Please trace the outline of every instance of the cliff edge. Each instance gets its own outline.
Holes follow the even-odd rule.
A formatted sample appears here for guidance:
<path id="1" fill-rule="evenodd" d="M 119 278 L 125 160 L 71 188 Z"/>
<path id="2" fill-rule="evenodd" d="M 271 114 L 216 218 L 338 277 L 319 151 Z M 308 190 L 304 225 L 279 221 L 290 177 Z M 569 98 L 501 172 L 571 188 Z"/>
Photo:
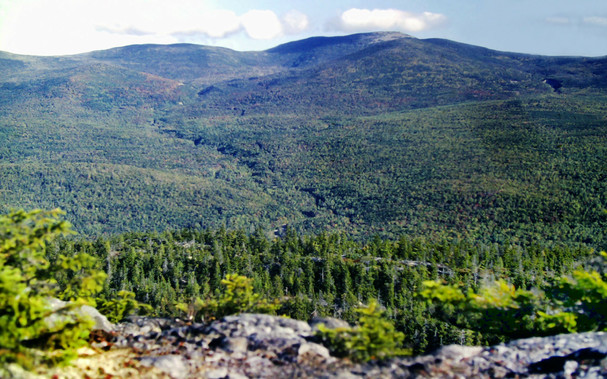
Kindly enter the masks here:
<path id="1" fill-rule="evenodd" d="M 537 378 L 607 378 L 607 333 L 595 332 L 523 339 L 492 347 L 446 346 L 429 355 L 394 359 L 382 362 L 357 363 L 331 356 L 327 348 L 317 343 L 314 334 L 318 322 L 334 323 L 339 321 L 330 319 L 321 320 L 311 323 L 280 317 L 256 314 L 242 314 L 237 316 L 229 316 L 209 324 L 187 324 L 176 320 L 133 317 L 127 322 L 118 324 L 113 332 L 96 332 L 92 349 L 84 349 L 70 367 L 55 369 L 51 372 L 44 373 L 42 377 L 81 378 L 119 378 L 134 377 L 157 378 L 207 378 L 211 379 L 272 378 L 296 377 L 301 378 L 494 378 L 522 377 Z M 14 377 L 23 377 L 23 372 L 14 371 Z"/>

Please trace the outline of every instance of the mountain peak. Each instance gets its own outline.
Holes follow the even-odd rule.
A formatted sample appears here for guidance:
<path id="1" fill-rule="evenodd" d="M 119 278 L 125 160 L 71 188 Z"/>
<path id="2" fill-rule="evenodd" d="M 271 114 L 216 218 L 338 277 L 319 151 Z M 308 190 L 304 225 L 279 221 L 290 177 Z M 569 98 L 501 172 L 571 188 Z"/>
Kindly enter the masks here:
<path id="1" fill-rule="evenodd" d="M 412 36 L 397 32 L 375 32 L 371 33 L 362 33 L 343 36 L 323 37 L 312 37 L 305 39 L 286 43 L 265 51 L 272 53 L 299 53 L 320 48 L 325 48 L 333 46 L 346 45 L 354 46 L 358 48 L 380 42 L 404 38 L 414 38 Z"/>

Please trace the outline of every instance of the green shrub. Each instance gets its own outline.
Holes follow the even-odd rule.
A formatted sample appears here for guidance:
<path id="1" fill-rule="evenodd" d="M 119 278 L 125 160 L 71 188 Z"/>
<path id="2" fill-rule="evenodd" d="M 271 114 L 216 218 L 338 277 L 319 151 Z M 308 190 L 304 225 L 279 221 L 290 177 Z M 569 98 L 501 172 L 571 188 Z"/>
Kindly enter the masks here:
<path id="1" fill-rule="evenodd" d="M 61 276 L 63 280 L 59 285 L 60 291 L 57 296 L 66 301 L 84 301 L 87 305 L 95 306 L 98 298 L 97 295 L 102 289 L 107 276 L 103 271 L 96 268 L 97 259 L 89 254 L 83 253 L 79 253 L 71 256 L 67 256 L 60 254 L 51 264 L 53 278 Z"/>
<path id="2" fill-rule="evenodd" d="M 476 293 L 470 289 L 466 293 L 456 286 L 446 285 L 433 281 L 426 281 L 420 295 L 434 307 L 435 314 L 444 320 L 461 327 L 511 338 L 518 338 L 572 332 L 596 330 L 607 330 L 607 289 L 606 274 L 595 271 L 586 271 L 579 269 L 574 271 L 571 277 L 564 277 L 556 284 L 542 291 L 536 290 L 532 291 L 516 288 L 504 281 L 500 280 L 482 288 Z M 607 257 L 604 251 L 600 256 Z"/>
<path id="3" fill-rule="evenodd" d="M 333 329 L 326 328 L 324 325 L 320 325 L 317 333 L 323 345 L 327 346 L 333 355 L 340 357 L 348 357 L 355 361 L 381 360 L 395 356 L 405 355 L 409 355 L 410 351 L 400 347 L 404 338 L 404 334 L 396 331 L 393 324 L 389 321 L 383 318 L 383 313 L 376 302 L 372 301 L 368 307 L 359 308 L 355 311 L 360 314 L 357 327 L 341 327 Z"/>
<path id="4" fill-rule="evenodd" d="M 194 320 L 197 314 L 201 313 L 205 321 L 210 321 L 221 318 L 228 315 L 244 313 L 261 313 L 274 314 L 280 305 L 277 301 L 271 302 L 263 298 L 258 294 L 253 291 L 252 279 L 239 275 L 233 274 L 229 274 L 221 282 L 225 289 L 218 298 L 208 298 L 205 302 L 196 297 L 191 303 L 180 303 L 176 305 L 177 309 L 183 312 L 189 319 Z"/>
<path id="5" fill-rule="evenodd" d="M 119 291 L 116 298 L 111 298 L 107 300 L 104 298 L 97 298 L 98 310 L 107 317 L 110 322 L 115 323 L 122 321 L 127 316 L 139 311 L 146 313 L 149 313 L 153 310 L 151 306 L 140 302 L 135 299 L 135 295 L 132 291 Z"/>
<path id="6" fill-rule="evenodd" d="M 78 254 L 72 257 L 59 256 L 55 262 L 51 263 L 45 258 L 45 244 L 60 235 L 71 233 L 69 224 L 58 219 L 60 210 L 46 211 L 37 210 L 32 212 L 16 211 L 4 216 L 0 216 L 0 363 L 2 367 L 13 362 L 28 368 L 44 363 L 64 363 L 76 356 L 76 349 L 86 344 L 92 322 L 76 312 L 71 312 L 74 308 L 88 303 L 86 299 L 91 297 L 101 289 L 105 274 L 92 269 L 91 265 L 93 261 L 87 254 Z M 77 272 L 62 292 L 53 277 L 57 271 Z M 74 301 L 57 309 L 51 309 L 49 300 L 54 297 L 68 298 Z M 53 322 L 48 322 L 50 316 L 55 316 Z"/>
<path id="7" fill-rule="evenodd" d="M 575 315 L 577 330 L 581 331 L 596 330 L 607 331 L 607 272 L 600 273 L 596 271 L 575 270 L 571 277 L 564 277 L 556 288 L 551 291 L 550 295 L 558 305 Z M 600 255 L 603 261 L 607 261 L 607 253 L 601 251 Z"/>

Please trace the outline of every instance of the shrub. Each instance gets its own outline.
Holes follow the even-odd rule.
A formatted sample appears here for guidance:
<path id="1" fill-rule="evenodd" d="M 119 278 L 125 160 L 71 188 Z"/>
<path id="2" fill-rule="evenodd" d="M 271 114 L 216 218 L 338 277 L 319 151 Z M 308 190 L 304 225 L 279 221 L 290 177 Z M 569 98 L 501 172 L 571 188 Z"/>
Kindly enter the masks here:
<path id="1" fill-rule="evenodd" d="M 119 291 L 116 298 L 111 298 L 108 300 L 104 298 L 97 298 L 96 301 L 98 304 L 98 310 L 107 317 L 110 322 L 115 323 L 122 321 L 127 316 L 139 311 L 146 313 L 152 312 L 152 307 L 147 304 L 141 303 L 135 299 L 135 295 L 132 291 L 124 291 Z"/>
<path id="2" fill-rule="evenodd" d="M 447 285 L 432 281 L 426 281 L 420 295 L 430 303 L 439 317 L 457 326 L 492 334 L 500 335 L 510 338 L 518 338 L 572 332 L 596 330 L 607 330 L 607 289 L 606 274 L 578 269 L 574 271 L 571 277 L 564 277 L 556 284 L 543 291 L 518 289 L 502 280 L 493 283 L 480 289 L 477 294 L 471 290 L 465 292 L 456 286 Z M 607 254 L 603 252 L 600 257 L 606 258 Z"/>
<path id="3" fill-rule="evenodd" d="M 383 318 L 383 313 L 376 302 L 372 301 L 367 307 L 359 308 L 355 311 L 359 314 L 358 325 L 355 327 L 341 327 L 333 329 L 326 328 L 324 325 L 320 325 L 317 334 L 323 344 L 330 350 L 333 355 L 340 357 L 349 357 L 355 361 L 381 360 L 395 356 L 405 355 L 409 355 L 410 351 L 400 347 L 404 338 L 404 334 L 396 331 L 393 324 L 389 321 Z"/>
<path id="4" fill-rule="evenodd" d="M 4 365 L 14 362 L 28 368 L 40 363 L 64 363 L 76 356 L 76 349 L 86 343 L 92 322 L 76 312 L 70 312 L 75 308 L 88 303 L 85 298 L 90 298 L 101 289 L 106 275 L 91 268 L 93 260 L 87 254 L 79 254 L 72 257 L 59 256 L 52 265 L 45 257 L 45 244 L 60 235 L 71 233 L 70 226 L 67 222 L 59 220 L 60 210 L 46 211 L 37 210 L 32 212 L 16 211 L 0 217 L 0 364 Z M 70 281 L 64 291 L 60 290 L 52 275 L 59 270 L 81 273 Z M 49 303 L 52 297 L 69 298 L 73 301 L 57 309 L 52 309 Z M 46 322 L 53 315 L 55 322 Z"/>
<path id="5" fill-rule="evenodd" d="M 175 306 L 187 315 L 189 319 L 193 320 L 198 313 L 201 313 L 205 321 L 211 321 L 231 314 L 248 313 L 261 313 L 274 314 L 280 305 L 277 301 L 271 302 L 262 298 L 260 294 L 254 293 L 251 279 L 244 276 L 233 274 L 229 274 L 221 282 L 225 289 L 218 298 L 210 298 L 203 302 L 200 298 L 196 298 L 190 303 L 180 303 Z"/>

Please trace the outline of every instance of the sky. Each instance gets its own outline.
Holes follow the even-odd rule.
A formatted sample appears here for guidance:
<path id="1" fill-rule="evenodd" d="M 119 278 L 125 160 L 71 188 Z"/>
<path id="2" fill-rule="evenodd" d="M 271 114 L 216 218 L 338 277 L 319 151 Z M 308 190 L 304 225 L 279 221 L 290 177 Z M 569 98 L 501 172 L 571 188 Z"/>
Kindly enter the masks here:
<path id="1" fill-rule="evenodd" d="M 0 50 L 18 54 L 39 55 L 67 55 L 134 44 L 155 43 L 159 44 L 186 43 L 220 46 L 243 51 L 267 49 L 286 42 L 320 35 L 331 36 L 377 31 L 398 31 L 419 38 L 443 38 L 503 51 L 548 55 L 607 56 L 607 0 L 296 0 L 25 0 L 0 0 Z"/>

